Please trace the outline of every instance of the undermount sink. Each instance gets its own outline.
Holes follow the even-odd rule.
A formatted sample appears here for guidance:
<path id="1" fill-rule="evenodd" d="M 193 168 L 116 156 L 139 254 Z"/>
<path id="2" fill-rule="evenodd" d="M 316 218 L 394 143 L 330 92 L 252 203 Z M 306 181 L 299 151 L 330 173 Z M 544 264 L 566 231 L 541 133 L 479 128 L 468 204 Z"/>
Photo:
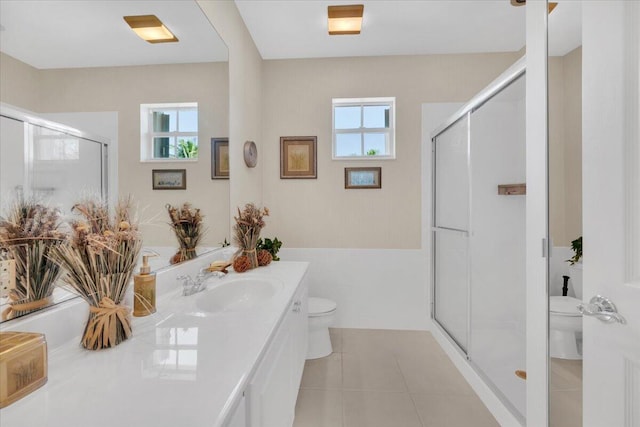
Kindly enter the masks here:
<path id="1" fill-rule="evenodd" d="M 253 308 L 270 299 L 278 293 L 283 288 L 283 284 L 280 280 L 271 279 L 247 277 L 245 278 L 239 278 L 224 282 L 204 292 L 196 299 L 195 304 L 197 308 L 203 311 L 213 313 L 247 310 Z"/>

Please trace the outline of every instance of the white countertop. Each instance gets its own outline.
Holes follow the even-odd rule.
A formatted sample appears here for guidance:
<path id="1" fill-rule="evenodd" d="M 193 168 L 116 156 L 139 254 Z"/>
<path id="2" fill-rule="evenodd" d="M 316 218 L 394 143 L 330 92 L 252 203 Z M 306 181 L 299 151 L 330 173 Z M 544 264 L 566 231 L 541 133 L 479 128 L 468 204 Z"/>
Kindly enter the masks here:
<path id="1" fill-rule="evenodd" d="M 157 313 L 143 318 L 133 318 L 133 337 L 114 348 L 100 351 L 83 350 L 78 338 L 49 353 L 48 383 L 28 396 L 0 410 L 0 426 L 5 427 L 99 427 L 104 426 L 177 427 L 220 427 L 240 398 L 249 378 L 274 334 L 307 270 L 308 262 L 279 262 L 241 274 L 232 272 L 218 282 L 212 281 L 206 291 L 233 278 L 266 277 L 280 279 L 284 285 L 282 291 L 256 309 L 220 314 L 207 313 L 197 309 L 194 302 L 201 293 L 186 297 L 180 295 L 180 285 L 176 284 L 176 290 L 157 298 Z"/>

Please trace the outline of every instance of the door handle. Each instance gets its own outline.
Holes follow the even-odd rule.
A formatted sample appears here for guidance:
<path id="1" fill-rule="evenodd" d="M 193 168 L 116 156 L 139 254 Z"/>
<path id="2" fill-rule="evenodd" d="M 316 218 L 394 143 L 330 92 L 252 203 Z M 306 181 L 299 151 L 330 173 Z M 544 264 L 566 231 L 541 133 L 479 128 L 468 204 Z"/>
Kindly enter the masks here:
<path id="1" fill-rule="evenodd" d="M 578 311 L 585 316 L 593 316 L 606 323 L 610 323 L 617 322 L 622 324 L 626 324 L 625 318 L 618 313 L 615 305 L 607 298 L 596 294 L 590 301 L 589 304 L 581 304 L 577 306 Z"/>

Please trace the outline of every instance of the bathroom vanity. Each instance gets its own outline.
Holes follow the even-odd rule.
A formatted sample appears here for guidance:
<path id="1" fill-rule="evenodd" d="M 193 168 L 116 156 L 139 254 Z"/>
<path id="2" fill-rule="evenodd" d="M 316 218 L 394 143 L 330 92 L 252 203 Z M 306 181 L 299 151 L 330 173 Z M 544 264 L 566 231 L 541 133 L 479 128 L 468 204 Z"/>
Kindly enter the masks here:
<path id="1" fill-rule="evenodd" d="M 177 274 L 192 274 L 209 261 L 199 259 L 171 270 L 172 274 L 159 278 L 157 312 L 147 317 L 133 319 L 133 337 L 114 348 L 100 351 L 89 351 L 81 348 L 78 336 L 59 345 L 50 345 L 48 383 L 30 395 L 0 411 L 3 427 L 74 426 L 94 427 L 121 425 L 160 427 L 164 426 L 249 427 L 291 426 L 307 348 L 307 262 L 278 262 L 241 274 L 232 272 L 223 278 L 210 278 L 206 290 L 190 296 L 181 296 L 181 283 L 174 281 Z M 64 315 L 52 316 L 50 321 L 60 322 L 55 328 L 65 328 Z"/>

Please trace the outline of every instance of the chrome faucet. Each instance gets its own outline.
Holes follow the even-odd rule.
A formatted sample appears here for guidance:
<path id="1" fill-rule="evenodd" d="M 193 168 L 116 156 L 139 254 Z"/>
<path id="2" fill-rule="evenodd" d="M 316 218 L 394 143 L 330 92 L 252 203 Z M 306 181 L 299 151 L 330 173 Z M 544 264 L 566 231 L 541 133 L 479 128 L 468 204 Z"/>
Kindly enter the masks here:
<path id="1" fill-rule="evenodd" d="M 176 277 L 176 280 L 183 280 L 183 289 L 182 296 L 188 296 L 203 291 L 206 287 L 206 282 L 208 278 L 214 277 L 221 278 L 225 276 L 225 273 L 218 271 L 210 272 L 206 269 L 202 269 L 196 276 L 193 280 L 190 275 L 183 275 Z"/>

